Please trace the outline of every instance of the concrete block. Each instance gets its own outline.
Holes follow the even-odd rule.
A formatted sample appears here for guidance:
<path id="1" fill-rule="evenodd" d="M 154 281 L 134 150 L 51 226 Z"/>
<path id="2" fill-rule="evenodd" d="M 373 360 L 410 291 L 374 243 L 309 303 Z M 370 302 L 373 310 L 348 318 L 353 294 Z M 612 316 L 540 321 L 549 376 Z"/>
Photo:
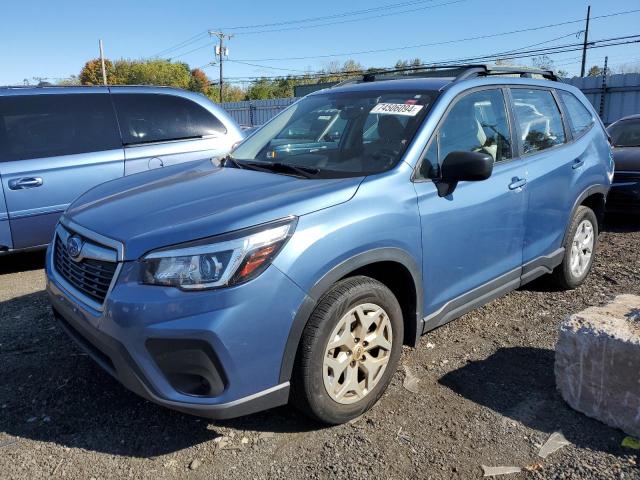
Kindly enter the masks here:
<path id="1" fill-rule="evenodd" d="M 561 322 L 555 357 L 555 375 L 557 388 L 566 402 L 574 409 L 614 427 L 619 428 L 629 435 L 640 437 L 640 296 L 630 295 L 621 295 L 605 306 L 589 308 L 579 313 L 570 316 Z"/>

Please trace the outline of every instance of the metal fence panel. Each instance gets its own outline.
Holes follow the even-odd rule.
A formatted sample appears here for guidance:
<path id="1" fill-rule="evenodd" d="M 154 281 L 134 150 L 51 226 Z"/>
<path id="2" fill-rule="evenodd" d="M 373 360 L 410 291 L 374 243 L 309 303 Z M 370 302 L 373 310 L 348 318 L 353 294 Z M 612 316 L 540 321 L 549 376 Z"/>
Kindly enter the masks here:
<path id="1" fill-rule="evenodd" d="M 283 98 L 279 99 L 257 100 L 234 102 L 226 102 L 221 105 L 241 126 L 258 126 L 264 124 L 274 116 L 297 100 L 297 98 Z"/>
<path id="2" fill-rule="evenodd" d="M 640 74 L 634 73 L 627 74 L 619 74 L 607 76 L 605 84 L 603 86 L 603 77 L 576 77 L 565 81 L 575 86 L 581 90 L 600 114 L 603 121 L 607 125 L 625 116 L 640 113 Z"/>

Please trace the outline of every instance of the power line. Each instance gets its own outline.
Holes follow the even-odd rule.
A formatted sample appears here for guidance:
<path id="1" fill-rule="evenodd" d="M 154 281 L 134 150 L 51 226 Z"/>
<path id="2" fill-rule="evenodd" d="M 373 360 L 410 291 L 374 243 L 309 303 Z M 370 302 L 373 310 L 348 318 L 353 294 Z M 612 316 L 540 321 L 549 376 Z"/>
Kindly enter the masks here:
<path id="1" fill-rule="evenodd" d="M 278 67 L 274 67 L 256 64 L 240 61 L 229 59 L 226 60 L 233 63 L 234 63 L 261 68 L 268 69 L 278 70 L 282 71 L 299 72 L 307 72 L 304 70 L 297 69 L 293 69 Z"/>
<path id="2" fill-rule="evenodd" d="M 517 59 L 528 58 L 546 54 L 551 55 L 568 52 L 581 51 L 583 45 L 580 41 L 579 43 L 568 44 L 552 47 L 516 52 L 505 57 L 505 52 L 495 53 L 481 56 L 443 60 L 430 63 L 425 63 L 411 68 L 415 70 L 432 67 L 436 65 L 441 65 L 478 62 L 483 61 L 494 61 L 500 59 Z M 589 42 L 589 49 L 605 48 L 611 46 L 634 44 L 640 43 L 640 35 L 630 35 L 626 36 L 609 38 Z M 321 79 L 327 77 L 344 77 L 366 73 L 366 70 L 355 70 L 351 71 L 336 73 L 324 72 L 311 72 L 305 75 L 289 76 L 286 78 L 297 79 L 301 79 L 316 78 Z M 279 79 L 283 76 L 270 77 L 264 76 L 253 77 L 247 76 L 245 77 L 230 77 L 232 80 L 243 81 L 255 79 Z M 378 73 L 384 73 L 386 69 L 373 69 Z"/>
<path id="3" fill-rule="evenodd" d="M 225 27 L 223 30 L 235 30 L 259 28 L 273 27 L 278 26 L 294 24 L 313 22 L 328 20 L 335 18 L 343 18 L 349 16 L 353 16 L 362 15 L 376 11 L 387 10 L 397 8 L 401 8 L 417 4 L 430 3 L 437 0 L 417 0 L 411 1 L 358 10 L 349 11 L 336 14 L 293 20 L 284 21 L 272 23 Z"/>
<path id="4" fill-rule="evenodd" d="M 339 57 L 387 52 L 434 46 L 438 46 L 492 38 L 533 31 L 580 23 L 584 21 L 584 18 L 580 19 L 532 27 L 497 33 L 476 36 L 437 42 L 418 44 L 397 47 L 337 53 L 318 55 L 291 57 L 269 58 L 257 58 L 241 59 L 241 61 L 252 62 L 284 61 Z M 636 9 L 592 17 L 592 20 L 599 19 L 640 12 L 640 9 Z"/>
<path id="5" fill-rule="evenodd" d="M 185 56 L 195 52 L 198 51 L 202 50 L 206 48 L 210 48 L 212 46 L 209 40 L 207 43 L 188 51 L 168 58 L 169 61 L 171 61 Z"/>
<path id="6" fill-rule="evenodd" d="M 389 48 L 308 56 L 255 59 L 242 59 L 242 61 L 253 62 L 281 61 L 339 57 L 353 55 L 360 55 L 404 50 L 432 46 L 436 46 L 463 42 L 497 37 L 572 24 L 581 23 L 585 19 L 576 20 L 527 28 L 494 34 L 484 35 L 446 41 Z M 205 30 L 173 46 L 154 54 L 150 58 L 162 56 L 180 50 L 201 40 L 208 34 Z M 634 9 L 592 17 L 592 20 L 612 17 L 640 12 L 640 9 Z M 185 56 L 208 47 L 210 43 L 207 43 L 185 52 L 172 56 L 171 60 Z M 395 4 L 378 8 L 383 9 L 396 8 L 407 5 L 421 3 L 418 1 Z M 362 10 L 327 16 L 333 18 L 354 15 L 358 12 L 366 12 Z M 304 21 L 302 20 L 293 20 L 286 22 L 277 22 L 277 24 L 289 24 Z M 259 27 L 259 25 L 232 27 L 228 29 Z M 332 23 L 304 27 L 309 28 L 331 25 Z M 408 13 L 414 10 L 400 12 L 392 12 L 393 14 Z M 448 4 L 430 5 L 428 8 L 447 5 Z M 378 17 L 368 17 L 360 20 Z M 459 0 L 455 3 L 467 0 Z M 303 19 L 309 21 L 314 19 Z M 324 17 L 315 17 L 319 19 Z M 373 9 L 365 9 L 368 11 Z"/>
<path id="7" fill-rule="evenodd" d="M 149 57 L 157 57 L 165 55 L 173 51 L 178 50 L 196 42 L 204 38 L 208 35 L 208 31 L 204 31 L 197 34 L 191 37 L 186 40 L 166 49 L 162 50 L 155 54 Z"/>
<path id="8" fill-rule="evenodd" d="M 282 28 L 276 29 L 258 30 L 245 32 L 241 32 L 242 35 L 248 35 L 268 33 L 288 31 L 314 28 L 362 21 L 409 13 L 451 5 L 465 2 L 470 0 L 453 0 L 447 2 L 434 5 L 425 6 L 421 7 L 397 12 L 393 12 L 365 17 L 331 22 Z"/>

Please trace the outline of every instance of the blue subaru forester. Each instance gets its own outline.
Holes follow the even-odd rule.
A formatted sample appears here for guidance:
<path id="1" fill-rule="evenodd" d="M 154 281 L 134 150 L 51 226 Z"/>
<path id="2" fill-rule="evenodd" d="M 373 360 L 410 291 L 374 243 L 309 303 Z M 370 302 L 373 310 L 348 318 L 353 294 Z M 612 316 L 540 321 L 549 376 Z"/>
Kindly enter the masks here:
<path id="1" fill-rule="evenodd" d="M 575 88 L 557 81 L 551 72 L 469 66 L 423 72 L 373 74 L 303 98 L 266 124 L 223 160 L 180 165 L 134 175 L 97 186 L 77 199 L 62 217 L 47 255 L 48 290 L 55 314 L 63 327 L 100 365 L 131 390 L 161 405 L 210 418 L 231 418 L 291 402 L 312 417 L 334 425 L 361 415 L 381 397 L 396 369 L 403 344 L 415 346 L 421 335 L 542 275 L 549 273 L 562 288 L 579 287 L 592 267 L 606 197 L 613 173 L 611 150 L 604 127 L 585 97 Z"/>

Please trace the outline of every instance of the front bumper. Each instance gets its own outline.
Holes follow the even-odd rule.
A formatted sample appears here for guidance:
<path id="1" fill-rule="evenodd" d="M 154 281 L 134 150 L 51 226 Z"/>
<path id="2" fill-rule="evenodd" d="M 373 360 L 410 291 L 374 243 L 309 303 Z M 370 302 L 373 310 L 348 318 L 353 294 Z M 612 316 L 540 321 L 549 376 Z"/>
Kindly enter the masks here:
<path id="1" fill-rule="evenodd" d="M 54 312 L 62 327 L 98 364 L 130 390 L 155 403 L 190 414 L 219 419 L 236 417 L 285 404 L 288 400 L 289 382 L 282 382 L 280 376 L 287 340 L 297 311 L 307 297 L 291 280 L 272 265 L 259 277 L 243 285 L 224 289 L 195 292 L 185 292 L 178 289 L 139 284 L 138 262 L 124 262 L 104 304 L 100 310 L 86 303 L 60 277 L 53 267 L 53 252 L 50 246 L 47 256 L 47 289 Z M 184 383 L 177 385 L 171 370 L 181 370 L 184 364 L 186 375 L 195 372 L 209 380 L 209 389 L 185 392 Z M 186 344 L 190 350 L 175 356 Z"/>

